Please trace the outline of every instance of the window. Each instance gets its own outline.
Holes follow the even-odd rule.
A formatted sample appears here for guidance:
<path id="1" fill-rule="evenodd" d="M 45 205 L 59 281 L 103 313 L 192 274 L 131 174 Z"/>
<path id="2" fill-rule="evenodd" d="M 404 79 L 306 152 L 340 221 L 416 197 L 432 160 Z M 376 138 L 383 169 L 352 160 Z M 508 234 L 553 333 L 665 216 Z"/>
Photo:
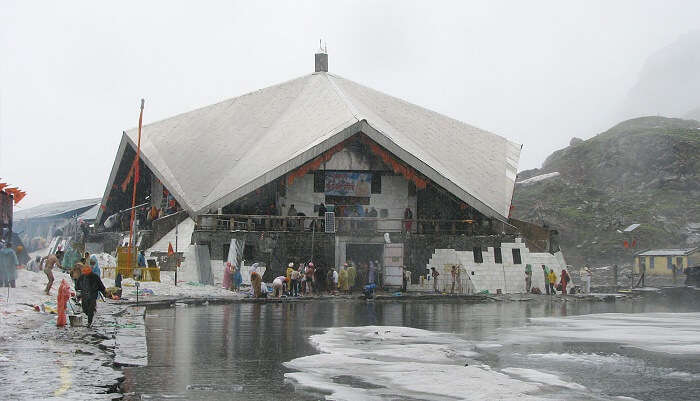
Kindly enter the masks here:
<path id="1" fill-rule="evenodd" d="M 513 248 L 512 250 L 513 262 L 515 264 L 522 264 L 520 249 L 516 248 Z"/>
<path id="2" fill-rule="evenodd" d="M 495 263 L 500 264 L 502 264 L 502 252 L 500 247 L 495 247 L 494 250 Z"/>
<path id="3" fill-rule="evenodd" d="M 228 257 L 230 248 L 230 244 L 224 244 L 223 247 L 223 260 L 226 261 L 228 260 Z"/>
<path id="4" fill-rule="evenodd" d="M 410 181 L 408 183 L 408 195 L 409 197 L 416 196 L 416 187 L 414 182 Z"/>
<path id="5" fill-rule="evenodd" d="M 670 256 L 667 256 L 667 269 L 672 270 L 673 260 L 674 259 Z"/>
<path id="6" fill-rule="evenodd" d="M 683 257 L 677 257 L 676 260 L 676 265 L 677 269 L 682 270 L 684 265 L 683 264 Z"/>
<path id="7" fill-rule="evenodd" d="M 317 193 L 324 193 L 325 191 L 325 173 L 324 171 L 316 170 L 318 171 L 314 171 L 314 192 Z"/>
<path id="8" fill-rule="evenodd" d="M 381 182 L 382 184 L 381 177 L 382 179 L 381 173 L 373 173 L 372 175 L 371 188 L 371 193 L 374 194 L 380 194 L 381 192 Z"/>
<path id="9" fill-rule="evenodd" d="M 653 256 L 649 256 L 649 265 L 650 269 L 654 269 L 654 261 L 655 257 Z"/>
<path id="10" fill-rule="evenodd" d="M 475 247 L 473 248 L 474 262 L 477 263 L 483 263 L 483 257 L 481 247 Z"/>
<path id="11" fill-rule="evenodd" d="M 244 247 L 243 258 L 247 261 L 253 261 L 255 257 L 255 246 L 253 245 L 246 244 Z"/>

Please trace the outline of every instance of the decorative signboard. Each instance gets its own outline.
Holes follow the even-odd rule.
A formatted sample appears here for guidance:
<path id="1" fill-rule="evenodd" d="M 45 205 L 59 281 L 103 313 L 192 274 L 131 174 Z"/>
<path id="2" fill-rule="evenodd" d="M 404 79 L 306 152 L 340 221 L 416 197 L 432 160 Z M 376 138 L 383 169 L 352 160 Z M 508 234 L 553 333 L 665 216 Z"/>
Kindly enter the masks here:
<path id="1" fill-rule="evenodd" d="M 325 174 L 325 194 L 331 196 L 358 197 L 369 197 L 371 192 L 372 174 L 370 173 L 342 172 L 335 172 L 327 171 Z"/>

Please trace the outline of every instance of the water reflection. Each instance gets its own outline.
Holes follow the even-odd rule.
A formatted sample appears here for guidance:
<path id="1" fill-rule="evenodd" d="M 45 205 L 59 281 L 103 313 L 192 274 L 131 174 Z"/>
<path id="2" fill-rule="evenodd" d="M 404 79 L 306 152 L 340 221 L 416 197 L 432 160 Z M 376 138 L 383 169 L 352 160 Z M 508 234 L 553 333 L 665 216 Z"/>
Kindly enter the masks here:
<path id="1" fill-rule="evenodd" d="M 635 302 L 614 303 L 544 302 L 499 302 L 475 304 L 447 303 L 325 301 L 312 303 L 238 304 L 149 310 L 146 318 L 148 342 L 149 367 L 125 369 L 127 391 L 147 394 L 153 399 L 176 397 L 187 399 L 279 399 L 298 400 L 317 399 L 318 395 L 297 392 L 284 381 L 285 368 L 280 364 L 298 357 L 317 353 L 308 340 L 312 334 L 321 333 L 326 327 L 378 325 L 415 327 L 433 331 L 450 332 L 473 341 L 497 338 L 503 329 L 527 325 L 530 317 L 563 316 L 610 312 L 650 312 L 683 311 L 696 308 L 683 303 L 682 298 L 679 303 Z M 485 355 L 491 365 L 498 366 L 503 356 L 494 353 Z M 580 345 L 570 344 L 566 352 L 575 352 Z M 548 344 L 551 350 L 561 349 L 562 344 Z M 531 349 L 521 349 L 514 353 L 537 352 Z"/>

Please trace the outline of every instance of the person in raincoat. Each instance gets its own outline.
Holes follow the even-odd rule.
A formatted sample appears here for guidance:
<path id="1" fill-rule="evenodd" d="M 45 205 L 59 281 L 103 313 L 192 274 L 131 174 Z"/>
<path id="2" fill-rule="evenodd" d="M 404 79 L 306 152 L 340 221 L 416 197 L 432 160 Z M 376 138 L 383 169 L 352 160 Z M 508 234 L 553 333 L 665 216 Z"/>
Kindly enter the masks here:
<path id="1" fill-rule="evenodd" d="M 543 264 L 541 264 L 544 276 L 544 285 L 546 292 L 547 296 L 548 295 L 550 294 L 549 277 L 549 271 L 545 265 Z"/>
<path id="2" fill-rule="evenodd" d="M 66 325 L 67 321 L 66 307 L 68 300 L 70 297 L 70 287 L 64 278 L 61 282 L 59 287 L 57 299 L 57 326 L 62 327 Z"/>
<path id="3" fill-rule="evenodd" d="M 376 268 L 373 262 L 374 261 L 369 261 L 368 276 L 368 284 L 371 284 L 375 282 Z"/>
<path id="4" fill-rule="evenodd" d="M 225 264 L 224 269 L 223 275 L 222 286 L 224 289 L 231 290 L 233 283 L 232 285 L 234 271 L 233 267 L 231 263 L 227 261 Z"/>
<path id="5" fill-rule="evenodd" d="M 83 266 L 82 275 L 78 281 L 78 286 L 77 288 L 80 292 L 79 299 L 80 297 L 83 312 L 87 315 L 88 319 L 87 327 L 91 327 L 94 315 L 96 311 L 96 304 L 99 293 L 105 294 L 105 288 L 99 276 L 93 272 L 89 266 Z"/>
<path id="6" fill-rule="evenodd" d="M 560 280 L 562 294 L 566 295 L 567 293 L 567 286 L 570 281 L 570 277 L 565 269 L 562 269 Z"/>
<path id="7" fill-rule="evenodd" d="M 10 243 L 8 242 L 4 247 L 0 244 L 0 286 L 15 288 L 16 284 L 17 268 L 20 265 L 17 256 Z"/>
<path id="8" fill-rule="evenodd" d="M 234 266 L 233 281 L 233 288 L 236 292 L 237 291 L 239 290 L 242 283 L 242 275 L 240 271 L 240 267 L 238 266 Z"/>
<path id="9" fill-rule="evenodd" d="M 29 265 L 27 266 L 27 270 L 30 271 L 35 272 L 39 272 L 41 269 L 41 258 L 40 256 L 36 256 L 35 260 L 30 261 Z"/>
<path id="10" fill-rule="evenodd" d="M 557 277 L 553 269 L 550 269 L 547 278 L 548 276 L 549 289 L 551 293 L 551 295 L 556 295 L 556 290 L 555 288 Z"/>
<path id="11" fill-rule="evenodd" d="M 262 296 L 261 288 L 262 280 L 261 276 L 256 272 L 252 272 L 251 275 L 251 288 L 253 297 L 257 298 L 261 298 Z"/>
<path id="12" fill-rule="evenodd" d="M 587 267 L 584 267 L 583 276 L 585 283 L 585 292 L 589 294 L 591 293 L 591 283 L 592 273 L 589 267 L 585 266 Z M 644 274 L 643 272 L 642 277 L 640 280 L 642 281 L 642 286 L 644 286 L 643 282 L 644 280 Z"/>
<path id="13" fill-rule="evenodd" d="M 288 282 L 286 276 L 279 276 L 274 279 L 272 283 L 273 289 L 273 296 L 277 298 L 280 298 L 283 294 L 284 296 L 286 286 Z"/>
<path id="14" fill-rule="evenodd" d="M 346 267 L 348 278 L 348 289 L 350 294 L 352 294 L 353 288 L 355 287 L 356 283 L 356 279 L 357 273 L 356 268 L 352 265 L 348 265 L 348 262 L 343 265 Z"/>
<path id="15" fill-rule="evenodd" d="M 328 272 L 327 275 L 326 279 L 327 285 L 327 291 L 330 295 L 334 294 L 337 289 L 337 280 L 338 274 L 335 269 L 331 267 Z"/>
<path id="16" fill-rule="evenodd" d="M 525 269 L 525 285 L 526 293 L 528 293 L 531 291 L 532 279 L 532 268 L 531 264 L 526 264 Z"/>
<path id="17" fill-rule="evenodd" d="M 94 273 L 99 277 L 101 277 L 101 271 L 98 260 L 96 256 L 97 255 L 93 255 L 89 257 L 91 258 L 90 259 L 89 263 L 93 273 Z"/>
<path id="18" fill-rule="evenodd" d="M 344 294 L 348 294 L 349 290 L 349 284 L 347 267 L 345 265 L 340 271 L 338 280 L 339 290 L 343 292 Z"/>

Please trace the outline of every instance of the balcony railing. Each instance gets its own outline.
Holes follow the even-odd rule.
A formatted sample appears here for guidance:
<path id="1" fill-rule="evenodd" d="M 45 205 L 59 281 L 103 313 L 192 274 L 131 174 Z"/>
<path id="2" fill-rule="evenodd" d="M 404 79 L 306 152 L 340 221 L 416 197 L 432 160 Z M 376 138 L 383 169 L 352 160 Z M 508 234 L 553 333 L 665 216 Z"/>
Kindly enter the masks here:
<path id="1" fill-rule="evenodd" d="M 335 232 L 351 234 L 356 233 L 361 234 L 394 232 L 433 233 L 481 235 L 497 232 L 510 232 L 513 227 L 501 222 L 494 222 L 493 228 L 481 227 L 472 220 L 418 219 L 412 219 L 369 217 L 334 217 Z M 197 216 L 195 230 L 200 231 L 245 231 L 258 232 L 262 231 L 279 232 L 308 232 L 312 231 L 325 232 L 325 218 L 314 216 L 281 216 L 226 214 L 207 214 Z"/>

